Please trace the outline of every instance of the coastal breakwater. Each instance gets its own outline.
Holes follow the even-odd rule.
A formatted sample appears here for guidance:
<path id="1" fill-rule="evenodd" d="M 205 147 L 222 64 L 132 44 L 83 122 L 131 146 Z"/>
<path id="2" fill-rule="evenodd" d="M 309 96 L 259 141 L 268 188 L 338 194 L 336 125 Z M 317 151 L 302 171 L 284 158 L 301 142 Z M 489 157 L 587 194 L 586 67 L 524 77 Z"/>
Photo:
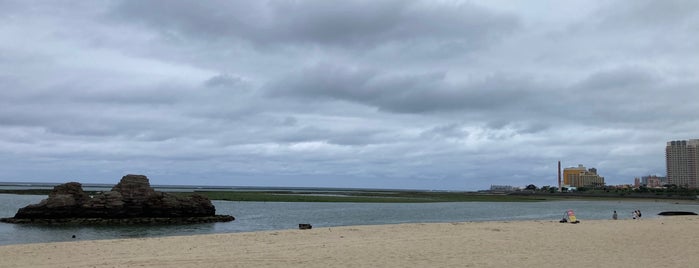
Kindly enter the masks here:
<path id="1" fill-rule="evenodd" d="M 80 183 L 76 182 L 71 182 L 55 186 L 47 198 L 36 204 L 29 205 L 18 210 L 14 217 L 0 219 L 0 221 L 8 223 L 59 224 L 172 224 L 218 222 L 234 221 L 234 217 L 229 215 L 216 215 L 214 206 L 208 198 L 196 194 L 186 197 L 155 191 L 150 185 L 148 178 L 143 175 L 130 175 L 123 176 L 121 181 L 110 190 L 91 196 L 84 192 Z"/>

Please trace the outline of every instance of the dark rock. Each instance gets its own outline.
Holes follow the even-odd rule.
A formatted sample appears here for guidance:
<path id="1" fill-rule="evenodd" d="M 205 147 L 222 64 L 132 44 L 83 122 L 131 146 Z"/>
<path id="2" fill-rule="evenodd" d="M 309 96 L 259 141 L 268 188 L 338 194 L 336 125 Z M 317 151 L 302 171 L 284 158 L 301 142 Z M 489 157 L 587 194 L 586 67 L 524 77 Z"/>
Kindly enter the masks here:
<path id="1" fill-rule="evenodd" d="M 215 215 L 215 208 L 209 199 L 200 195 L 194 195 L 187 197 L 182 197 L 162 192 L 155 191 L 150 185 L 147 177 L 142 175 L 127 175 L 109 191 L 91 197 L 84 192 L 80 183 L 72 182 L 56 186 L 46 199 L 37 204 L 30 205 L 19 209 L 14 218 L 0 219 L 4 222 L 17 223 L 35 223 L 54 224 L 127 223 L 161 224 L 166 223 L 233 221 L 233 216 Z"/>
<path id="2" fill-rule="evenodd" d="M 38 204 L 33 204 L 19 209 L 14 218 L 59 218 L 71 214 L 75 211 L 80 210 L 82 205 L 90 200 L 89 196 L 85 194 L 80 183 L 74 182 L 70 182 L 53 187 L 54 188 L 47 198 L 43 200 Z"/>

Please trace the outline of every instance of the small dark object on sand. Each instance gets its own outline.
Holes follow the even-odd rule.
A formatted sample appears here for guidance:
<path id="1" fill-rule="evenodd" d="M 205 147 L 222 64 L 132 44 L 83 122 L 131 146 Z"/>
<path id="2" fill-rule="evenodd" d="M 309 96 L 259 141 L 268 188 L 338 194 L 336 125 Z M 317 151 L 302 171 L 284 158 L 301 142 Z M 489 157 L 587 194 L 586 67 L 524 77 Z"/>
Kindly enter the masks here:
<path id="1" fill-rule="evenodd" d="M 310 224 L 299 224 L 299 229 L 301 230 L 312 229 L 312 225 Z"/>
<path id="2" fill-rule="evenodd" d="M 665 212 L 661 212 L 657 215 L 666 216 L 679 216 L 694 215 L 698 215 L 698 214 L 694 212 L 682 211 L 663 211 Z"/>

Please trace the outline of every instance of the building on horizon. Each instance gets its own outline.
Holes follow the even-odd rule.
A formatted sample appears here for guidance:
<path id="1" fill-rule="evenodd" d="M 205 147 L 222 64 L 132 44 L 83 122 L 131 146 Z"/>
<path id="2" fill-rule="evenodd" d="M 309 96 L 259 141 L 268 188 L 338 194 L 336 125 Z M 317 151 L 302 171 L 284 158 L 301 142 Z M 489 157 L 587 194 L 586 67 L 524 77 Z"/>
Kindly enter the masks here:
<path id="1" fill-rule="evenodd" d="M 597 174 L 597 169 L 593 168 L 587 169 L 581 164 L 579 164 L 578 167 L 571 167 L 563 169 L 563 184 L 568 186 L 577 187 L 595 187 L 593 188 L 602 187 L 605 185 L 604 178 Z"/>
<path id="2" fill-rule="evenodd" d="M 699 139 L 691 139 L 689 140 L 680 140 L 667 142 L 666 151 L 666 167 L 668 184 L 672 184 L 678 186 L 682 186 L 690 188 L 697 188 L 697 181 L 699 173 L 699 167 L 698 163 L 699 159 Z"/>
<path id="3" fill-rule="evenodd" d="M 662 187 L 667 184 L 668 184 L 667 177 L 663 177 L 655 175 L 647 175 L 649 176 L 645 176 L 641 177 L 640 186 L 645 186 L 651 188 L 658 188 Z"/>
<path id="4" fill-rule="evenodd" d="M 490 191 L 497 192 L 509 192 L 519 190 L 519 188 L 517 187 L 512 186 L 508 185 L 491 185 L 490 187 Z"/>

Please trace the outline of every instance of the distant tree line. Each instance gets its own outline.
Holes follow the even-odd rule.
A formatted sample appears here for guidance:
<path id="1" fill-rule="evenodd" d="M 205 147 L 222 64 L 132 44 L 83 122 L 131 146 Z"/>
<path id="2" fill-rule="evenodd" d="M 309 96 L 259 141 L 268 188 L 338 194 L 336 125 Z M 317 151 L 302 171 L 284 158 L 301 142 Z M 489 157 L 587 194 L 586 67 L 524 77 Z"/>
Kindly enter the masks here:
<path id="1" fill-rule="evenodd" d="M 629 187 L 604 186 L 594 187 L 577 187 L 574 192 L 581 193 L 599 194 L 634 195 L 657 195 L 680 196 L 699 196 L 699 189 L 695 188 L 689 188 L 686 186 L 680 186 L 673 184 L 668 184 L 660 188 L 652 188 L 645 186 L 641 186 L 637 188 Z M 551 186 L 549 185 L 540 187 L 540 188 L 533 184 L 529 184 L 525 188 L 526 191 L 542 193 L 554 193 L 558 192 L 558 187 Z M 572 192 L 566 187 L 562 187 L 561 192 L 565 193 L 568 192 Z"/>

